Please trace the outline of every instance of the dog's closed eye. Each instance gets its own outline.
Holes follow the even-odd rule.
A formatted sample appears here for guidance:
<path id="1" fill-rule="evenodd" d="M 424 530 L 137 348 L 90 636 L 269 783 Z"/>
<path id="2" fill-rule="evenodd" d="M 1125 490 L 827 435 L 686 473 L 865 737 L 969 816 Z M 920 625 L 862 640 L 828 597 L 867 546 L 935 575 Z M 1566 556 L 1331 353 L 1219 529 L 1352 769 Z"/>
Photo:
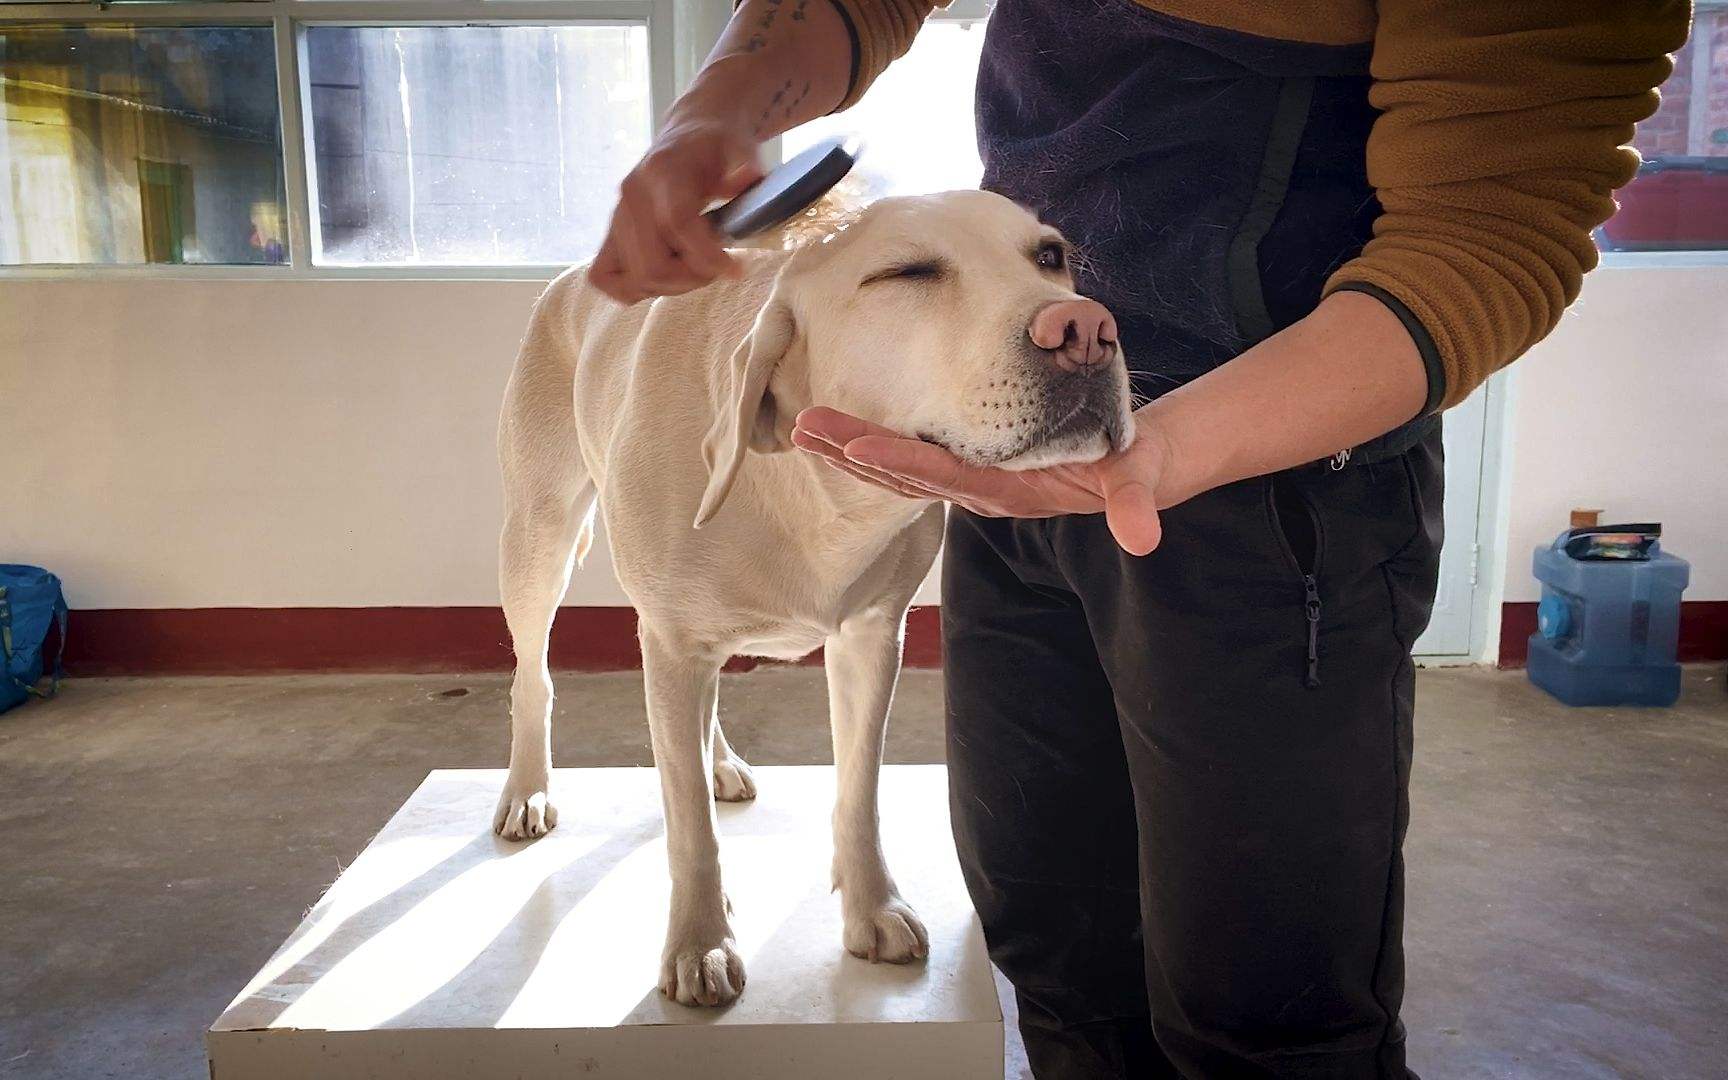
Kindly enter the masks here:
<path id="1" fill-rule="evenodd" d="M 950 266 L 942 259 L 923 259 L 894 265 L 867 276 L 860 284 L 865 285 L 891 280 L 920 281 L 924 282 L 940 280 L 950 273 Z"/>

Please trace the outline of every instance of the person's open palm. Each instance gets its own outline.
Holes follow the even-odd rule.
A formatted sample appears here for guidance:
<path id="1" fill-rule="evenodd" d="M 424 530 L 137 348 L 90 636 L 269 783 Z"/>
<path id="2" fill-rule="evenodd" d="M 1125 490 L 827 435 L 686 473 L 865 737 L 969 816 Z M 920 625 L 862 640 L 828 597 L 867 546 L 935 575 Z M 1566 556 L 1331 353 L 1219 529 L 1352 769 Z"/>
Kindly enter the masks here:
<path id="1" fill-rule="evenodd" d="M 828 463 L 856 477 L 911 498 L 944 500 L 981 516 L 1031 518 L 1103 512 L 1117 544 L 1134 555 L 1143 555 L 1156 548 L 1161 535 L 1156 493 L 1169 457 L 1166 442 L 1137 415 L 1137 434 L 1130 447 L 1091 464 L 1018 471 L 968 465 L 940 446 L 906 436 L 833 409 L 815 406 L 799 414 L 792 440 L 798 448 L 821 455 Z"/>

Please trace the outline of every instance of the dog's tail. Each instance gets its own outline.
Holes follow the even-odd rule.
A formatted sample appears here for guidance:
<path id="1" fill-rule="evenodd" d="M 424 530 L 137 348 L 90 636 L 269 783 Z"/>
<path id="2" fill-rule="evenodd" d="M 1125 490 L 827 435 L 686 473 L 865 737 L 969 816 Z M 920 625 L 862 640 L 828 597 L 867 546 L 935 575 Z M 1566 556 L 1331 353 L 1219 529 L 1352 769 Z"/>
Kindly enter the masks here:
<path id="1" fill-rule="evenodd" d="M 595 526 L 597 502 L 590 502 L 578 531 L 574 558 L 577 569 L 584 568 L 586 558 L 590 551 L 595 537 Z"/>
<path id="2" fill-rule="evenodd" d="M 595 526 L 595 484 L 581 453 L 573 408 L 574 364 L 580 341 L 582 267 L 555 278 L 536 303 L 506 390 L 498 431 L 498 448 L 505 499 L 507 555 L 546 550 L 555 561 L 574 556 L 579 567 L 593 545 Z M 510 552 L 512 538 L 520 551 Z"/>

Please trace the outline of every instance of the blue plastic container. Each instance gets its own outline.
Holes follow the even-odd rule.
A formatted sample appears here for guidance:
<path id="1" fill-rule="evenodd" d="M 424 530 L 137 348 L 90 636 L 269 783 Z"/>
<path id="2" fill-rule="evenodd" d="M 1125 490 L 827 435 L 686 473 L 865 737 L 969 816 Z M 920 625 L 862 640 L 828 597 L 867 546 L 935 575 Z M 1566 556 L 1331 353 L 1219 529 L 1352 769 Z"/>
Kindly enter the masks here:
<path id="1" fill-rule="evenodd" d="M 1681 596 L 1689 577 L 1689 563 L 1652 546 L 1649 560 L 1577 560 L 1561 549 L 1568 535 L 1564 533 L 1550 546 L 1535 550 L 1533 572 L 1543 586 L 1538 612 L 1538 632 L 1529 638 L 1528 673 L 1530 680 L 1566 704 L 1581 706 L 1614 705 L 1671 706 L 1679 696 L 1680 670 L 1676 657 Z"/>

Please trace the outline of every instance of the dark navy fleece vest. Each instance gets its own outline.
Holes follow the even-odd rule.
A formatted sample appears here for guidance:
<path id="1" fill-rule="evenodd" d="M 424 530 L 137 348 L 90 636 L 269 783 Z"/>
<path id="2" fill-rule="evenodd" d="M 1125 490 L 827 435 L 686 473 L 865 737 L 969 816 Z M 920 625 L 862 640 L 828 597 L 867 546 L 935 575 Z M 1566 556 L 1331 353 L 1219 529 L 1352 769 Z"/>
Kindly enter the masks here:
<path id="1" fill-rule="evenodd" d="M 1330 273 L 1360 251 L 1380 210 L 1365 173 L 1366 139 L 1376 113 L 1367 102 L 1369 47 L 1283 42 L 1195 24 L 1148 10 L 1128 0 L 998 0 L 988 25 L 977 89 L 977 125 L 985 188 L 1017 200 L 1063 231 L 1085 256 L 1075 275 L 1081 291 L 1106 303 L 1116 316 L 1137 390 L 1153 397 L 1222 363 L 1312 310 Z M 1415 432 L 1400 431 L 1391 440 L 1407 446 Z"/>

